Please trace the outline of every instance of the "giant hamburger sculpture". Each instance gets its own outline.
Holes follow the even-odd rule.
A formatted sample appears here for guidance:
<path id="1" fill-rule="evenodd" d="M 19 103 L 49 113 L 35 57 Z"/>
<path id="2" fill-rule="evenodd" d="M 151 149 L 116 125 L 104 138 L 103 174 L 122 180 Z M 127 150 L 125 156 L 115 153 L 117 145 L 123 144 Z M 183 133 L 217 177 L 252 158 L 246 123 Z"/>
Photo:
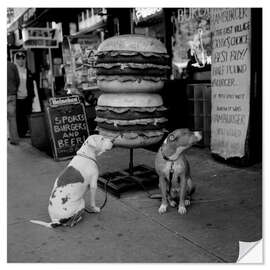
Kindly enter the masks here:
<path id="1" fill-rule="evenodd" d="M 164 116 L 166 109 L 163 105 L 162 97 L 157 93 L 164 87 L 164 82 L 167 78 L 170 70 L 169 59 L 165 47 L 159 40 L 149 37 L 138 35 L 124 35 L 110 38 L 101 43 L 98 49 L 97 60 L 96 64 L 98 85 L 103 94 L 99 97 L 96 109 L 98 130 L 100 134 L 111 137 L 116 138 L 115 145 L 132 148 L 139 147 L 153 144 L 159 142 L 163 137 L 167 120 Z"/>

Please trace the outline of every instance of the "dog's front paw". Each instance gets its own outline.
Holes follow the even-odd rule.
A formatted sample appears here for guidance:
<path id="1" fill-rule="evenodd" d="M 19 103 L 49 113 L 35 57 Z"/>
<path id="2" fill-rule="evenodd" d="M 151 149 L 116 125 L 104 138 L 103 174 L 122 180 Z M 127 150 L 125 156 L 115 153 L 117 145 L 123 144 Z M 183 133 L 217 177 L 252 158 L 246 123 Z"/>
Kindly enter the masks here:
<path id="1" fill-rule="evenodd" d="M 185 215 L 187 211 L 185 207 L 186 206 L 179 206 L 178 209 L 178 213 L 182 215 Z"/>
<path id="2" fill-rule="evenodd" d="M 95 213 L 100 213 L 101 209 L 99 207 L 93 206 L 92 205 L 91 210 Z"/>
<path id="3" fill-rule="evenodd" d="M 162 214 L 166 212 L 167 210 L 167 205 L 163 204 L 161 204 L 158 211 L 160 215 L 161 214 Z"/>

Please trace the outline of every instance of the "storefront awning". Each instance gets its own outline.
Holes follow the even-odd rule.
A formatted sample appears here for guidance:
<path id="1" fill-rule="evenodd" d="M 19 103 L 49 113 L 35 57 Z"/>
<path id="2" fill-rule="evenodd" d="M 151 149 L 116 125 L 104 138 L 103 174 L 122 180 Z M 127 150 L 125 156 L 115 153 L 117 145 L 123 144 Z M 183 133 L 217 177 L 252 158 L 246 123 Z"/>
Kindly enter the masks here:
<path id="1" fill-rule="evenodd" d="M 77 20 L 77 14 L 83 10 L 83 8 L 36 8 L 36 13 L 34 17 L 25 22 L 24 27 L 35 27 L 39 26 L 46 25 L 47 22 L 53 22 L 53 21 L 57 23 L 62 22 L 70 22 L 73 20 Z"/>
<path id="2" fill-rule="evenodd" d="M 7 31 L 8 33 L 13 32 L 18 29 L 21 28 L 22 23 L 23 25 L 23 21 L 24 15 L 28 13 L 29 8 L 26 8 L 15 18 L 14 19 L 11 23 L 7 25 Z"/>

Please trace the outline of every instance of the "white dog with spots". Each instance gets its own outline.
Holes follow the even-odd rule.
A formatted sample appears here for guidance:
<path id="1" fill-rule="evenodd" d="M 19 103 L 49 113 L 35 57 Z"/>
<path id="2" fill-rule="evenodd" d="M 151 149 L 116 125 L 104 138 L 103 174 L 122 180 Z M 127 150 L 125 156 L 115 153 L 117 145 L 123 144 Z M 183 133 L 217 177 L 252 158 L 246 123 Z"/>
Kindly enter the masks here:
<path id="1" fill-rule="evenodd" d="M 95 203 L 95 197 L 99 172 L 95 157 L 110 149 L 114 146 L 111 140 L 100 135 L 93 135 L 88 137 L 81 147 L 65 169 L 61 173 L 56 180 L 49 201 L 48 211 L 52 222 L 48 223 L 42 221 L 32 220 L 30 222 L 39 224 L 47 227 L 68 226 L 72 227 L 80 221 L 85 208 L 85 203 L 84 196 L 87 190 L 90 188 L 90 207 L 93 212 L 100 212 L 100 208 L 97 207 Z"/>

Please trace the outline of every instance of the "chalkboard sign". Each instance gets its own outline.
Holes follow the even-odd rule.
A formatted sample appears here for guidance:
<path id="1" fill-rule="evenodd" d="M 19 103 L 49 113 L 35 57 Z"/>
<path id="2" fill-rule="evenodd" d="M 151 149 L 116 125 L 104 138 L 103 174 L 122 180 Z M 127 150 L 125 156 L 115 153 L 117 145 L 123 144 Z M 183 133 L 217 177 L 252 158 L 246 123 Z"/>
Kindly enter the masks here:
<path id="1" fill-rule="evenodd" d="M 89 132 L 85 110 L 85 108 L 83 104 L 79 102 L 79 98 L 75 96 L 68 97 L 52 98 L 49 101 L 49 105 L 46 109 L 46 116 L 50 131 L 50 138 L 54 157 L 56 160 L 60 160 L 69 158 L 76 154 L 76 152 L 87 138 L 89 136 Z"/>
<path id="2" fill-rule="evenodd" d="M 234 8 L 218 9 L 212 9 L 211 20 L 211 30 L 213 35 L 212 44 L 212 64 L 211 75 L 212 93 L 211 134 L 211 151 L 225 159 L 236 157 L 240 158 L 244 157 L 250 111 L 250 89 L 251 67 L 251 8 Z"/>

